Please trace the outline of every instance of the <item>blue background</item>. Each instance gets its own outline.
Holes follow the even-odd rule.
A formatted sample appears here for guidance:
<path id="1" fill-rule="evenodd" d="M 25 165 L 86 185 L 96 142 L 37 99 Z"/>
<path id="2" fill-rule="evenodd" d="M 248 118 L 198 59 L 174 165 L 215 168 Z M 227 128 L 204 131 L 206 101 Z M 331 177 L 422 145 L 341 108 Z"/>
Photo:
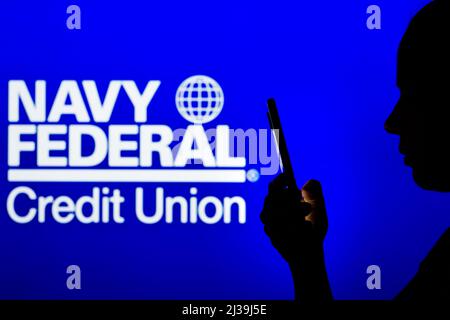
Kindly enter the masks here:
<path id="1" fill-rule="evenodd" d="M 266 238 L 259 221 L 259 213 L 270 177 L 262 177 L 258 182 L 235 185 L 198 185 L 200 195 L 241 195 L 247 199 L 247 224 L 186 225 L 174 224 L 143 225 L 134 218 L 134 207 L 130 204 L 125 211 L 126 224 L 86 225 L 75 223 L 60 225 L 54 223 L 17 225 L 6 215 L 6 195 L 16 184 L 7 184 L 7 80 L 24 78 L 29 84 L 41 78 L 49 82 L 49 96 L 54 95 L 58 83 L 64 79 L 95 79 L 104 91 L 109 80 L 133 79 L 142 87 L 149 80 L 161 80 L 162 84 L 150 106 L 149 121 L 177 128 L 187 124 L 178 114 L 173 102 L 177 86 L 187 77 L 196 74 L 206 74 L 218 80 L 226 96 L 224 111 L 211 125 L 228 124 L 233 128 L 266 128 L 265 99 L 273 95 L 278 101 L 298 181 L 316 178 L 322 181 L 327 202 L 330 227 L 325 244 L 327 266 L 334 295 L 339 299 L 388 299 L 393 297 L 415 273 L 419 263 L 450 222 L 448 195 L 422 191 L 414 183 L 397 150 L 398 138 L 384 133 L 383 123 L 399 95 L 395 85 L 396 53 L 400 39 L 413 15 L 429 1 L 422 0 L 374 1 L 198 1 L 57 1 L 2 1 L 0 5 L 0 203 L 0 298 L 75 298 L 228 299 L 290 299 L 294 295 L 288 268 Z M 41 194 L 85 195 L 95 184 L 29 184 Z M 66 27 L 66 7 L 74 2 L 82 9 L 82 31 L 69 31 Z M 78 264 L 82 270 L 82 291 L 66 290 L 66 266 Z M 366 28 L 366 9 L 371 3 L 382 7 L 382 30 L 371 31 Z M 380 265 L 382 272 L 382 290 L 369 291 L 366 287 L 366 267 L 372 264 Z M 111 123 L 130 122 L 131 105 L 124 103 L 117 109 Z M 190 185 L 163 185 L 169 193 L 187 195 Z M 129 198 L 137 185 L 117 184 Z M 150 192 L 157 186 L 149 184 L 144 187 Z"/>

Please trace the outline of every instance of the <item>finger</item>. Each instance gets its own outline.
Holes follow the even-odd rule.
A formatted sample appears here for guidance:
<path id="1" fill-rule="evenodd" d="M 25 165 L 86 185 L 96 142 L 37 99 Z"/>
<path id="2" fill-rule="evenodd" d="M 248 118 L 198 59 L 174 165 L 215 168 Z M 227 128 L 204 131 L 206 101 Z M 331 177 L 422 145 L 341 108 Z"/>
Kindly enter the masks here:
<path id="1" fill-rule="evenodd" d="M 300 204 L 301 210 L 304 214 L 305 218 L 312 213 L 312 208 L 311 204 L 307 202 L 302 199 Z"/>
<path id="2" fill-rule="evenodd" d="M 270 212 L 272 206 L 271 206 L 270 202 L 271 200 L 269 196 L 266 196 L 265 199 L 263 208 L 260 214 L 260 219 L 261 221 L 264 225 L 268 223 L 269 212 Z"/>
<path id="3" fill-rule="evenodd" d="M 315 180 L 308 180 L 302 188 L 301 193 L 302 191 L 302 196 L 305 202 L 310 203 L 313 207 L 320 206 L 324 206 L 324 199 L 323 194 L 322 187 L 319 181 Z"/>
<path id="4" fill-rule="evenodd" d="M 269 193 L 277 192 L 277 191 L 285 189 L 287 185 L 287 178 L 285 174 L 286 173 L 282 173 L 280 174 L 270 182 L 269 187 Z"/>
<path id="5" fill-rule="evenodd" d="M 289 206 L 290 202 L 286 194 L 286 190 L 281 190 L 275 193 L 270 193 L 266 196 L 263 209 L 260 214 L 260 218 L 261 222 L 265 225 L 269 224 L 273 225 L 283 223 L 283 221 L 287 220 L 290 214 L 294 211 L 292 206 Z"/>
<path id="6" fill-rule="evenodd" d="M 263 208 L 260 214 L 260 219 L 263 224 L 287 221 L 296 222 L 298 217 L 304 220 L 304 217 L 310 214 L 312 209 L 310 204 L 302 200 L 301 194 L 300 190 L 295 191 L 287 189 L 283 189 L 276 192 L 270 193 L 266 196 Z"/>
<path id="7" fill-rule="evenodd" d="M 306 182 L 302 189 L 302 194 L 303 198 L 306 203 L 310 204 L 311 208 L 311 213 L 305 217 L 305 220 L 311 222 L 322 238 L 324 238 L 327 231 L 328 225 L 327 215 L 326 213 L 325 202 L 323 194 L 322 187 L 319 181 L 315 180 L 310 180 Z"/>

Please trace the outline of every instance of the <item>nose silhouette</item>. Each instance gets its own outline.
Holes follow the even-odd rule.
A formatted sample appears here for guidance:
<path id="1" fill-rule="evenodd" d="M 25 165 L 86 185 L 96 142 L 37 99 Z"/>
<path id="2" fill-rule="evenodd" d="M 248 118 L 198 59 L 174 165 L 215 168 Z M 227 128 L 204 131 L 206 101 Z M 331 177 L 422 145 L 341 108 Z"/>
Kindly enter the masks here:
<path id="1" fill-rule="evenodd" d="M 400 122 L 400 111 L 401 97 L 400 99 L 395 107 L 384 123 L 384 127 L 387 132 L 391 134 L 401 135 L 400 134 L 400 127 L 401 129 Z"/>

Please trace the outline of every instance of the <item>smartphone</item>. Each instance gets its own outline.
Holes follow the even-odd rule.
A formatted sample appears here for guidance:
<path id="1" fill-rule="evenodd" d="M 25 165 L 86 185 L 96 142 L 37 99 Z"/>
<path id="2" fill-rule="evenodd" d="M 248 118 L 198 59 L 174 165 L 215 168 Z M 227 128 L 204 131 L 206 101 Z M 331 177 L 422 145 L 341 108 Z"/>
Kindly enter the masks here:
<path id="1" fill-rule="evenodd" d="M 281 122 L 275 101 L 272 97 L 271 99 L 268 99 L 267 104 L 268 109 L 267 114 L 272 133 L 273 134 L 279 157 L 281 171 L 286 174 L 287 180 L 288 178 L 287 184 L 288 188 L 293 188 L 298 189 L 296 183 L 292 166 L 288 152 L 286 141 L 284 135 L 281 124 Z"/>

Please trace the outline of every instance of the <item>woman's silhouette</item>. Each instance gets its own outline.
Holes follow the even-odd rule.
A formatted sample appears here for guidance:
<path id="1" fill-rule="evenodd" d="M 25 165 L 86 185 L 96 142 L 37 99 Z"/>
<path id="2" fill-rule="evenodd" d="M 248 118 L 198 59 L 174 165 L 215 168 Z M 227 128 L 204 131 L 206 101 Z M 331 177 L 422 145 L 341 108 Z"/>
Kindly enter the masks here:
<path id="1" fill-rule="evenodd" d="M 401 95 L 397 104 L 385 124 L 386 131 L 400 136 L 399 150 L 404 156 L 405 164 L 412 168 L 414 180 L 423 189 L 450 193 L 450 23 L 450 0 L 435 0 L 423 8 L 412 20 L 401 42 L 398 53 L 397 82 Z M 325 301 L 333 299 L 324 262 L 322 243 L 327 229 L 325 205 L 320 183 L 312 180 L 306 183 L 301 192 L 287 189 L 284 175 L 280 175 L 271 183 L 261 216 L 265 231 L 275 247 L 289 264 L 293 276 L 296 301 Z M 450 227 L 422 262 L 416 275 L 395 299 L 401 300 L 443 300 L 450 301 Z"/>

